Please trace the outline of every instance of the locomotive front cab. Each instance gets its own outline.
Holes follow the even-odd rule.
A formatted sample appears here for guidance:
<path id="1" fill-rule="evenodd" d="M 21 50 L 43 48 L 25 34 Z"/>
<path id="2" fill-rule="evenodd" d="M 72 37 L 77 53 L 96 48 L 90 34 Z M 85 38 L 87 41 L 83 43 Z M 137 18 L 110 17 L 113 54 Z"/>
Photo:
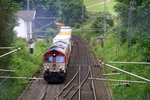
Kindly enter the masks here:
<path id="1" fill-rule="evenodd" d="M 58 51 L 53 50 L 55 51 L 51 51 L 45 54 L 44 59 L 44 65 L 45 71 L 58 72 L 65 72 L 65 68 L 66 58 L 65 54 L 62 53 Z"/>
<path id="2" fill-rule="evenodd" d="M 44 57 L 44 65 L 43 63 L 45 71 L 44 75 L 44 79 L 49 82 L 53 82 L 64 81 L 66 74 L 66 66 L 65 68 L 66 62 L 66 56 L 62 53 L 58 51 L 51 51 L 47 53 L 46 53 Z"/>

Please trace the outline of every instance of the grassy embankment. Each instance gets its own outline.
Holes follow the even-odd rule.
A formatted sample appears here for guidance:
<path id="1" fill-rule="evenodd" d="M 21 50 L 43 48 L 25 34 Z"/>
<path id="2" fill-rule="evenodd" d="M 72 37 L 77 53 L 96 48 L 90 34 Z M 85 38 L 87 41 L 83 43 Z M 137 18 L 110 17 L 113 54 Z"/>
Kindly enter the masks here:
<path id="1" fill-rule="evenodd" d="M 132 45 L 130 49 L 131 49 L 131 53 L 129 56 L 129 49 L 127 46 L 127 42 L 125 43 L 120 43 L 119 38 L 118 40 L 118 35 L 111 32 L 107 32 L 107 38 L 105 41 L 104 46 L 102 49 L 101 44 L 97 43 L 97 37 L 101 35 L 100 34 L 92 32 L 87 32 L 82 34 L 80 33 L 76 33 L 76 35 L 78 35 L 88 40 L 93 47 L 92 50 L 89 51 L 93 53 L 98 56 L 97 57 L 102 59 L 105 61 L 118 61 L 123 62 L 127 61 L 138 62 L 144 62 L 142 53 L 145 52 L 146 48 L 144 49 L 140 49 L 140 42 L 136 42 L 138 43 Z M 120 84 L 117 82 L 108 82 L 111 87 L 113 99 L 114 100 L 149 100 L 150 96 L 149 94 L 150 92 L 150 84 L 146 84 L 130 83 L 129 87 L 125 85 L 121 86 L 121 85 L 116 86 L 112 86 L 110 85 L 116 84 Z M 133 73 L 144 77 L 150 79 L 149 72 L 150 74 L 150 65 L 143 65 L 125 64 L 111 64 L 117 67 Z M 141 80 L 131 76 L 122 73 L 119 75 L 109 76 L 108 79 L 129 80 L 136 80 L 141 81 Z M 85 24 L 84 22 L 84 28 L 91 28 L 92 22 L 93 19 L 89 19 Z M 114 70 L 104 66 L 104 69 L 106 73 L 112 73 Z M 113 11 L 112 9 L 111 11 Z"/>
<path id="2" fill-rule="evenodd" d="M 83 0 L 86 7 L 89 6 L 97 4 L 103 2 L 105 0 L 92 0 L 94 1 L 90 0 Z"/>
<path id="3" fill-rule="evenodd" d="M 100 12 L 104 11 L 104 6 L 102 3 L 101 5 L 89 8 L 87 8 L 87 11 L 90 12 Z M 106 8 L 107 6 L 107 9 L 111 14 L 116 15 L 117 14 L 114 10 L 113 8 L 116 3 L 117 2 L 111 1 L 109 3 L 108 1 Z M 96 2 L 96 1 L 92 3 L 88 0 L 84 0 L 84 3 L 86 6 L 87 7 L 91 5 L 93 5 L 104 1 L 105 0 L 101 0 L 100 2 L 100 0 Z"/>
<path id="4" fill-rule="evenodd" d="M 36 75 L 36 73 L 40 71 L 42 67 L 42 62 L 43 54 L 47 49 L 50 45 L 44 41 L 37 41 L 35 45 L 34 54 L 30 54 L 28 49 L 28 45 L 26 41 L 21 39 L 17 39 L 12 45 L 17 47 L 20 46 L 23 48 L 23 49 L 17 52 L 12 54 L 13 55 L 9 55 L 6 57 L 5 57 L 0 59 L 6 60 L 7 57 L 11 57 L 11 60 L 9 65 L 7 69 L 16 70 L 14 71 L 16 72 L 7 74 L 15 77 L 32 77 Z M 0 86 L 0 100 L 16 100 L 17 98 L 20 94 L 25 88 L 28 85 L 29 81 L 30 80 L 22 79 L 5 79 L 1 81 Z M 4 75 L 6 75 L 6 73 L 2 73 L 1 71 L 1 76 Z"/>

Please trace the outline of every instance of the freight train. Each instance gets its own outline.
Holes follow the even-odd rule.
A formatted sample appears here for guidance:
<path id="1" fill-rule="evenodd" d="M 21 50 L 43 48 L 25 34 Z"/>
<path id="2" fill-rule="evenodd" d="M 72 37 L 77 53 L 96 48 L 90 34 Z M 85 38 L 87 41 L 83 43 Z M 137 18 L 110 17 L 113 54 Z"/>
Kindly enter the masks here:
<path id="1" fill-rule="evenodd" d="M 70 26 L 61 26 L 59 33 L 53 38 L 53 43 L 50 48 L 49 48 L 47 52 L 45 52 L 43 61 L 44 71 L 44 78 L 48 83 L 59 82 L 63 82 L 65 79 L 67 71 L 67 66 L 68 64 L 71 51 L 71 47 L 72 45 L 71 40 L 71 36 L 72 30 Z"/>

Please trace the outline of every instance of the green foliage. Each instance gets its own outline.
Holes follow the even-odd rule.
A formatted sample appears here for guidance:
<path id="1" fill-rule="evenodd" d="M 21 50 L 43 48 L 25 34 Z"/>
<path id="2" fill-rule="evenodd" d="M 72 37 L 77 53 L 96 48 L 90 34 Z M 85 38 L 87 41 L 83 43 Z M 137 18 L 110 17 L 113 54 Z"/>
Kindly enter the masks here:
<path id="1" fill-rule="evenodd" d="M 28 44 L 25 40 L 21 39 L 16 39 L 16 41 L 11 45 L 16 46 L 21 46 L 23 49 L 11 55 L 12 56 L 11 59 L 10 63 L 8 67 L 8 69 L 15 70 L 15 73 L 9 74 L 10 75 L 16 77 L 32 77 L 37 74 L 36 73 L 40 71 L 42 67 L 42 61 L 44 52 L 48 49 L 51 43 L 47 43 L 44 41 L 37 41 L 35 45 L 34 52 L 34 54 L 29 54 Z M 0 100 L 16 100 L 17 98 L 24 89 L 28 84 L 29 82 L 29 80 L 19 79 L 9 79 L 5 80 L 0 80 L 5 82 L 1 83 L 0 88 Z M 8 57 L 10 57 L 9 55 Z M 2 74 L 1 72 L 0 74 Z"/>
<path id="2" fill-rule="evenodd" d="M 76 34 L 82 37 L 82 38 L 86 38 L 90 43 L 92 46 L 92 50 L 89 50 L 93 53 L 98 57 L 101 59 L 103 59 L 105 61 L 113 61 L 125 62 L 129 61 L 136 62 L 143 62 L 150 61 L 149 53 L 150 49 L 150 38 L 148 37 L 143 37 L 143 35 L 139 35 L 139 32 L 137 28 L 134 28 L 132 35 L 132 42 L 135 42 L 129 47 L 131 48 L 128 47 L 127 36 L 128 31 L 126 27 L 121 27 L 120 30 L 119 35 L 116 31 L 116 33 L 112 33 L 108 31 L 107 38 L 105 41 L 103 49 L 102 46 L 97 41 L 97 36 L 98 38 L 99 34 L 93 33 L 88 33 L 84 34 L 78 33 Z M 134 83 L 130 83 L 130 86 L 125 86 L 127 85 L 121 86 L 111 86 L 111 91 L 113 98 L 113 100 L 149 100 L 150 96 L 149 94 L 150 90 L 150 85 L 148 84 L 142 84 Z M 149 72 L 150 74 L 150 65 L 126 64 L 111 64 L 117 67 L 125 70 L 143 77 L 150 79 Z M 123 74 L 117 75 L 109 76 L 106 78 L 110 79 L 127 80 L 136 80 L 141 81 L 140 79 L 121 73 Z M 106 73 L 113 73 L 114 70 L 106 67 L 103 67 Z M 119 82 L 109 82 L 110 85 L 115 84 L 119 84 Z M 118 20 L 117 22 L 113 22 L 118 26 L 119 26 Z M 135 39 L 139 38 L 138 39 L 138 40 Z M 118 70 L 117 73 L 119 73 Z M 118 38 L 119 36 L 119 40 Z"/>
<path id="3" fill-rule="evenodd" d="M 137 41 L 141 39 L 144 39 L 144 37 L 149 35 L 150 31 L 149 29 L 150 25 L 149 26 L 150 20 L 150 15 L 149 17 L 150 13 L 149 14 L 150 6 L 150 1 L 146 0 L 134 0 L 135 4 L 136 3 L 134 6 L 131 6 L 131 5 L 133 1 L 131 0 L 115 0 L 118 1 L 118 2 L 115 7 L 115 9 L 118 14 L 121 21 L 121 28 L 126 29 L 127 29 L 126 34 L 133 36 L 129 38 L 135 37 L 133 38 L 135 39 L 130 40 L 133 41 L 135 43 Z M 134 8 L 133 10 L 129 10 L 129 8 Z M 129 37 L 124 37 L 127 38 Z M 123 36 L 122 38 L 124 38 Z"/>
<path id="4" fill-rule="evenodd" d="M 82 23 L 82 19 L 81 21 L 82 15 L 82 8 L 84 13 L 84 17 L 86 17 L 85 12 L 86 14 L 86 10 L 85 6 L 84 6 L 82 1 L 80 0 L 63 0 L 65 1 L 61 2 L 61 6 L 62 10 L 61 8 L 62 15 L 64 19 L 63 20 L 66 25 L 74 26 L 75 23 Z"/>
<path id="5" fill-rule="evenodd" d="M 140 46 L 139 50 L 140 52 L 143 56 L 143 61 L 150 62 L 150 55 L 149 57 L 150 53 L 150 37 L 146 37 L 145 39 L 140 41 L 139 44 L 139 48 Z"/>
<path id="6" fill-rule="evenodd" d="M 12 41 L 14 40 L 15 33 L 13 32 L 13 28 L 16 24 L 16 20 L 15 15 L 17 10 L 19 9 L 20 5 L 20 4 L 12 2 L 11 0 L 0 0 L 0 47 L 5 47 L 9 46 L 8 47 L 12 45 Z M 10 57 L 5 57 L 2 59 L 0 59 L 0 68 L 4 68 L 4 66 L 7 67 L 9 63 L 9 59 L 11 59 L 11 55 Z M 0 55 L 5 53 L 9 51 L 10 50 L 0 50 Z"/>
<path id="7" fill-rule="evenodd" d="M 0 3 L 0 46 L 10 46 L 12 41 L 13 41 L 14 34 L 13 30 L 13 26 L 14 27 L 16 23 L 15 18 L 16 20 L 15 16 L 16 12 L 19 8 L 19 4 L 17 3 L 11 2 L 11 0 L 1 0 Z"/>
<path id="8" fill-rule="evenodd" d="M 125 62 L 129 60 L 135 62 L 142 62 L 149 61 L 149 52 L 150 48 L 149 47 L 150 39 L 148 38 L 137 43 L 131 46 L 131 52 L 129 56 L 129 51 L 127 45 L 127 43 L 121 44 L 118 43 L 120 42 L 116 39 L 118 35 L 114 34 L 108 34 L 103 48 L 102 49 L 101 44 L 98 44 L 96 40 L 97 40 L 97 34 L 91 33 L 88 34 L 82 34 L 82 38 L 83 37 L 89 40 L 93 48 L 92 47 L 92 52 L 100 58 L 104 60 L 105 61 L 116 61 Z M 150 85 L 148 84 L 144 84 L 130 83 L 131 86 L 113 86 L 111 87 L 113 99 L 116 100 L 149 100 L 150 96 L 149 94 L 150 90 Z M 121 68 L 132 73 L 136 74 L 149 79 L 150 77 L 149 75 L 150 71 L 150 66 L 148 65 L 143 65 L 125 64 L 111 64 L 119 68 Z M 125 74 L 121 74 L 119 75 L 115 75 L 106 77 L 109 79 L 132 80 L 136 80 L 141 81 L 141 80 L 131 76 Z M 104 67 L 106 73 L 111 73 L 115 70 L 109 69 L 111 68 Z M 119 84 L 119 82 L 109 82 L 110 86 L 112 84 Z M 117 51 L 117 48 L 119 48 L 119 51 Z"/>
<path id="9" fill-rule="evenodd" d="M 114 9 L 114 5 L 117 3 L 113 0 L 109 2 L 108 2 L 106 6 L 107 6 L 107 11 L 114 15 L 118 15 L 117 14 Z M 104 4 L 102 4 L 100 5 L 88 8 L 87 9 L 88 12 L 103 12 L 104 10 Z M 104 0 L 101 1 L 104 2 Z M 99 2 L 101 2 L 100 0 Z M 97 4 L 96 2 L 95 4 Z M 88 1 L 89 0 L 87 0 L 87 1 Z M 94 1 L 92 1 L 92 2 L 93 2 Z M 91 0 L 90 0 L 90 1 L 91 1 Z"/>
<path id="10" fill-rule="evenodd" d="M 104 13 L 100 13 L 99 16 L 100 17 L 97 17 L 92 26 L 94 29 L 95 27 L 95 32 L 100 33 L 102 34 L 104 31 L 104 24 L 103 26 L 104 22 Z M 114 25 L 114 23 L 112 18 L 110 14 L 107 14 L 106 17 L 106 26 L 108 29 Z"/>
<path id="11" fill-rule="evenodd" d="M 56 30 L 55 30 L 51 28 L 47 28 L 45 36 L 46 41 L 49 42 L 51 41 L 49 40 L 53 40 L 52 39 L 56 34 Z"/>
<path id="12" fill-rule="evenodd" d="M 92 0 L 94 1 L 90 0 L 83 0 L 85 5 L 88 6 L 94 5 L 100 3 L 104 1 L 105 0 Z"/>
<path id="13" fill-rule="evenodd" d="M 82 0 L 31 0 L 30 3 L 30 9 L 32 10 L 36 10 L 36 16 L 53 17 L 62 17 L 61 22 L 67 25 L 74 26 L 75 23 L 79 23 L 78 24 L 82 23 L 82 20 L 80 20 L 82 16 L 82 5 L 83 7 L 83 11 L 85 14 L 86 10 L 86 9 L 84 5 L 83 4 Z M 22 0 L 12 0 L 18 2 L 23 2 L 23 5 L 26 5 L 22 8 L 27 9 L 25 0 L 21 1 Z M 42 21 L 41 23 L 43 23 Z M 46 23 L 45 21 L 44 23 Z"/>

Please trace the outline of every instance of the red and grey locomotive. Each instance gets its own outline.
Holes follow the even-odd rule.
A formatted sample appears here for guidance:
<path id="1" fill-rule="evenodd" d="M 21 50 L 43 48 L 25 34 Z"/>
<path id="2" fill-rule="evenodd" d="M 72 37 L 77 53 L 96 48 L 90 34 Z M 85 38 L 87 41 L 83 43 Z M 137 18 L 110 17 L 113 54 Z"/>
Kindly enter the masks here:
<path id="1" fill-rule="evenodd" d="M 65 80 L 67 70 L 67 66 L 69 59 L 69 58 L 71 51 L 71 34 L 69 35 L 63 34 L 59 34 L 53 39 L 53 43 L 52 45 L 49 49 L 44 55 L 43 63 L 44 69 L 44 78 L 48 83 L 55 82 L 61 82 Z M 70 27 L 65 27 L 65 31 L 68 28 L 70 30 L 71 28 Z"/>

